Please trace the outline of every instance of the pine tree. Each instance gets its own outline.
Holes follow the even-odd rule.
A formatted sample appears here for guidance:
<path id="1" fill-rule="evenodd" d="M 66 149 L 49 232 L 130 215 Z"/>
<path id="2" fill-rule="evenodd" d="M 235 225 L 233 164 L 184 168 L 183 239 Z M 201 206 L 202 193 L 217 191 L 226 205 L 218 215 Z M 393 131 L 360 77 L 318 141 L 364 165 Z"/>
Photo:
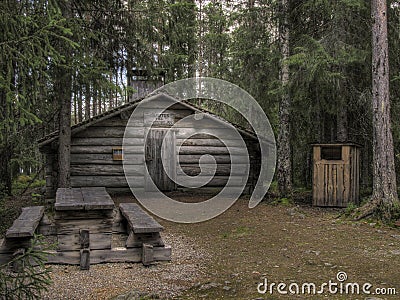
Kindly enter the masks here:
<path id="1" fill-rule="evenodd" d="M 364 217 L 376 212 L 384 221 L 390 221 L 394 215 L 394 213 L 398 213 L 400 209 L 400 203 L 398 198 L 396 178 L 394 162 L 394 154 L 393 141 L 391 129 L 391 107 L 389 89 L 389 62 L 387 20 L 387 4 L 385 0 L 372 0 L 372 15 L 373 19 L 372 36 L 372 97 L 373 119 L 373 193 L 370 202 L 360 209 L 358 218 Z"/>

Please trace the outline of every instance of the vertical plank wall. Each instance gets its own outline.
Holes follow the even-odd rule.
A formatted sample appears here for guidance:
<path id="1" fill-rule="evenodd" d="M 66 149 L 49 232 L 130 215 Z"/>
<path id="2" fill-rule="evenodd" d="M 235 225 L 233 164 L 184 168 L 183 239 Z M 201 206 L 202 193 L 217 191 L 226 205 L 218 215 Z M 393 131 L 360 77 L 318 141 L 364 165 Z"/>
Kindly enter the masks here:
<path id="1" fill-rule="evenodd" d="M 313 158 L 314 162 L 313 169 L 313 205 L 318 206 L 345 207 L 350 203 L 355 203 L 356 205 L 359 201 L 359 180 L 360 158 L 360 150 L 358 147 L 351 145 L 342 145 L 342 160 L 327 160 L 321 159 L 321 146 L 313 146 Z"/>

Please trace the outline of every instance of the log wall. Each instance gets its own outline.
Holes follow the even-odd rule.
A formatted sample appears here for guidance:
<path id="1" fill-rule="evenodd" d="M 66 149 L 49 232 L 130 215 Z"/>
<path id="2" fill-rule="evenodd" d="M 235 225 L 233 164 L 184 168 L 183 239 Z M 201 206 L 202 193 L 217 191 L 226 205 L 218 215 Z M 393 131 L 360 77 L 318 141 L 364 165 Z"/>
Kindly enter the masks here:
<path id="1" fill-rule="evenodd" d="M 105 186 L 109 192 L 130 191 L 124 175 L 123 160 L 113 160 L 112 149 L 122 146 L 123 139 L 127 122 L 127 114 L 120 114 L 91 125 L 82 131 L 73 134 L 71 142 L 71 187 Z M 182 171 L 188 175 L 194 176 L 200 173 L 199 162 L 200 157 L 205 154 L 211 154 L 218 164 L 215 178 L 204 187 L 223 187 L 230 176 L 230 157 L 227 149 L 218 139 L 206 134 L 198 134 L 190 139 L 186 138 L 196 132 L 190 119 L 180 125 L 176 133 L 176 147 L 182 146 L 177 154 Z M 130 169 L 134 184 L 141 186 L 145 185 L 144 170 L 146 164 L 144 160 L 144 140 L 146 129 L 146 112 L 142 120 L 136 120 L 128 129 L 130 155 L 129 160 L 125 162 Z M 246 191 L 251 192 L 257 180 L 260 167 L 260 152 L 258 142 L 250 137 L 243 135 L 250 154 L 251 165 L 250 174 L 247 182 Z M 56 152 L 47 147 L 48 159 L 46 173 L 48 195 L 54 196 L 57 180 L 57 173 L 55 166 L 57 162 Z M 235 145 L 235 138 L 229 139 L 230 135 L 229 130 L 222 127 L 220 122 L 207 122 L 207 125 L 215 135 L 225 136 L 228 145 Z M 175 104 L 172 109 L 166 111 L 174 116 L 175 122 L 195 112 L 182 105 Z M 245 159 L 242 149 L 233 149 L 233 155 L 240 161 Z M 240 184 L 243 180 L 242 175 L 237 173 L 233 175 L 236 183 Z M 177 179 L 185 174 L 178 172 Z M 155 110 L 149 109 L 147 113 L 151 114 Z"/>

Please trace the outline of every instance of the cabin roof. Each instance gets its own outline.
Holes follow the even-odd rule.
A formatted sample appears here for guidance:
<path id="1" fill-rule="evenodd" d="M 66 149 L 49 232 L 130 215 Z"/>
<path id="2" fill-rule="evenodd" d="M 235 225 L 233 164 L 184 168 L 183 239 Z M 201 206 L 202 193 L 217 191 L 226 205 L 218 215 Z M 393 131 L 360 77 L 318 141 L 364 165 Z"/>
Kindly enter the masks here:
<path id="1" fill-rule="evenodd" d="M 124 111 L 134 108 L 142 101 L 151 97 L 157 97 L 164 96 L 173 100 L 177 101 L 178 100 L 164 93 L 153 95 L 148 95 L 144 97 L 133 100 L 120 106 L 104 112 L 81 122 L 71 126 L 71 133 L 72 135 L 79 132 L 84 130 L 88 127 L 102 121 L 106 120 L 115 116 L 119 114 Z M 206 114 L 213 118 L 218 120 L 226 124 L 229 124 L 233 126 L 238 129 L 238 131 L 253 139 L 259 140 L 258 139 L 254 132 L 243 127 L 237 124 L 230 122 L 223 118 L 203 108 L 197 106 L 193 104 L 186 100 L 182 100 L 178 102 L 176 102 L 181 104 L 194 111 L 201 112 Z M 58 139 L 59 131 L 57 130 L 45 136 L 37 141 L 40 148 L 50 144 Z M 273 145 L 273 141 L 263 140 L 263 141 Z"/>

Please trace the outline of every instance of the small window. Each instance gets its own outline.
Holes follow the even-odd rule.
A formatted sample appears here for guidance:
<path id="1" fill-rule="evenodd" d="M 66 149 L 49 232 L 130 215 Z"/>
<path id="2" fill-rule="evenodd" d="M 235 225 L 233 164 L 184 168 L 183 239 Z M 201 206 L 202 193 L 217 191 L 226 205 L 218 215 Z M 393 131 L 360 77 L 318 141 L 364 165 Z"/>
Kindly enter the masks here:
<path id="1" fill-rule="evenodd" d="M 342 160 L 342 147 L 340 146 L 327 146 L 325 147 L 321 147 L 321 159 L 328 160 Z"/>
<path id="2" fill-rule="evenodd" d="M 123 160 L 123 151 L 121 147 L 117 148 L 113 148 L 112 150 L 113 160 Z"/>

